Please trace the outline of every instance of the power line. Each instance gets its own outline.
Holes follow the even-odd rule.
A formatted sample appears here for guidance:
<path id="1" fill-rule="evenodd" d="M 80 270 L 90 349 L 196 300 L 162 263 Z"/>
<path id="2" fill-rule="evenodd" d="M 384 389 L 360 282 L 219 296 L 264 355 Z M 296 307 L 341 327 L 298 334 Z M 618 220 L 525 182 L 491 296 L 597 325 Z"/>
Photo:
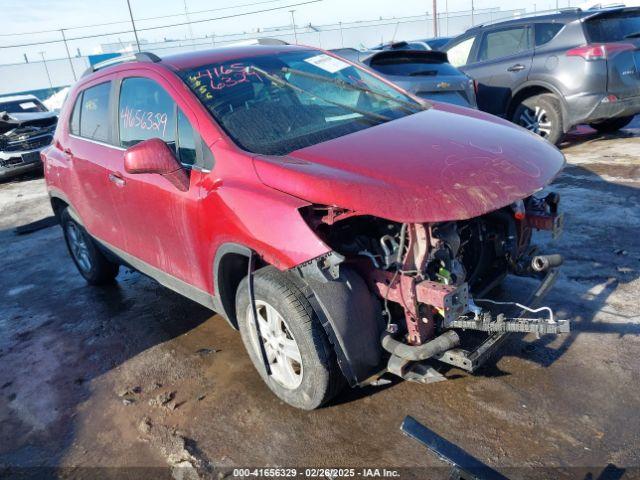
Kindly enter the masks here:
<path id="1" fill-rule="evenodd" d="M 149 27 L 137 28 L 138 31 L 149 31 L 187 25 L 188 24 L 201 23 L 245 16 L 279 10 L 287 8 L 321 2 L 322 0 L 310 0 L 308 1 L 265 9 L 257 10 L 212 18 L 196 20 L 189 22 L 185 22 Z M 62 43 L 62 39 L 51 40 L 12 45 L 0 45 L 0 49 L 18 48 L 45 44 Z M 68 38 L 67 41 L 78 40 L 124 34 L 133 33 L 133 30 L 127 30 L 123 31 L 113 32 L 89 35 Z"/>
<path id="2" fill-rule="evenodd" d="M 225 7 L 189 12 L 192 14 L 211 13 L 210 12 L 227 10 L 237 8 L 267 4 L 280 3 L 285 0 L 263 0 L 263 1 L 248 3 Z M 124 24 L 130 23 L 130 20 L 123 20 L 121 21 L 117 21 L 95 24 L 79 26 L 67 27 L 63 29 L 67 31 L 72 30 Z M 53 29 L 51 30 L 46 30 L 26 32 L 6 33 L 0 33 L 0 37 L 11 36 L 18 36 L 39 34 L 46 33 L 54 33 L 59 32 L 60 29 Z M 177 12 L 173 14 L 135 19 L 138 22 L 167 18 L 173 18 L 179 15 Z"/>
<path id="3" fill-rule="evenodd" d="M 257 10 L 212 18 L 196 20 L 189 22 L 182 22 L 157 26 L 141 28 L 137 28 L 138 31 L 148 31 L 168 28 L 196 23 L 201 23 L 232 18 L 285 9 L 291 7 L 321 2 L 322 0 L 311 0 L 303 2 L 265 9 Z M 126 31 L 112 32 L 99 34 L 80 36 L 66 39 L 70 41 L 124 34 L 135 33 L 134 30 L 124 30 Z M 60 43 L 64 40 L 48 40 L 50 41 L 33 42 L 24 44 L 10 45 L 0 45 L 0 49 L 16 48 L 46 44 Z"/>

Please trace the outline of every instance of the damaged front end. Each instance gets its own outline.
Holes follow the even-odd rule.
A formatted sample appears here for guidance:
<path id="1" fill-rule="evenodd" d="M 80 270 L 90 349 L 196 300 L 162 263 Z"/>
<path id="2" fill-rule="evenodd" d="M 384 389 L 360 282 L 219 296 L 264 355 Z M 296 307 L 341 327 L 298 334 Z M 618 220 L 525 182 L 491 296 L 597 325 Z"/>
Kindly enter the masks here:
<path id="1" fill-rule="evenodd" d="M 553 192 L 542 199 L 532 196 L 508 206 L 468 220 L 427 223 L 397 223 L 339 208 L 318 206 L 305 207 L 302 212 L 307 222 L 322 240 L 333 249 L 333 254 L 326 257 L 315 271 L 323 271 L 328 280 L 339 277 L 339 269 L 346 267 L 358 273 L 377 298 L 384 329 L 379 341 L 385 352 L 386 367 L 360 384 L 372 382 L 387 371 L 406 379 L 427 383 L 445 379 L 426 360 L 437 360 L 472 372 L 488 359 L 509 333 L 559 334 L 569 332 L 569 321 L 556 319 L 550 308 L 541 306 L 540 302 L 555 280 L 562 257 L 556 254 L 541 255 L 531 243 L 532 231 L 549 230 L 554 238 L 561 234 L 563 216 L 558 212 L 559 196 Z M 489 294 L 510 274 L 538 279 L 541 283 L 525 303 L 500 301 Z"/>
<path id="2" fill-rule="evenodd" d="M 50 112 L 25 113 L 21 114 L 11 114 L 4 112 L 0 112 L 0 174 L 40 164 L 40 151 L 52 143 L 57 123 L 57 116 Z"/>

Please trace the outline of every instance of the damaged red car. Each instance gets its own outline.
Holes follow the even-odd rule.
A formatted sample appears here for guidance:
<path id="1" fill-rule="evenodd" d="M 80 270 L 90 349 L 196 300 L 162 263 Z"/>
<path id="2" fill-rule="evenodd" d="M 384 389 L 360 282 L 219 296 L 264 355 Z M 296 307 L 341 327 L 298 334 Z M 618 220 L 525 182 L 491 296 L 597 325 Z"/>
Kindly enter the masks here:
<path id="1" fill-rule="evenodd" d="M 538 252 L 531 242 L 535 230 L 561 231 L 558 195 L 541 192 L 563 168 L 564 156 L 548 142 L 508 122 L 474 110 L 417 99 L 365 69 L 322 51 L 296 45 L 233 47 L 161 58 L 144 53 L 93 68 L 73 87 L 62 110 L 53 145 L 43 153 L 48 191 L 73 261 L 90 285 L 112 282 L 123 264 L 222 314 L 240 333 L 252 362 L 271 390 L 287 404 L 310 410 L 328 402 L 344 385 L 367 386 L 386 373 L 425 383 L 444 379 L 438 367 L 449 364 L 473 373 L 511 332 L 564 333 L 570 326 L 539 303 L 552 284 L 562 257 Z M 497 300 L 490 292 L 508 275 L 529 276 L 541 281 L 528 300 L 515 304 Z"/>

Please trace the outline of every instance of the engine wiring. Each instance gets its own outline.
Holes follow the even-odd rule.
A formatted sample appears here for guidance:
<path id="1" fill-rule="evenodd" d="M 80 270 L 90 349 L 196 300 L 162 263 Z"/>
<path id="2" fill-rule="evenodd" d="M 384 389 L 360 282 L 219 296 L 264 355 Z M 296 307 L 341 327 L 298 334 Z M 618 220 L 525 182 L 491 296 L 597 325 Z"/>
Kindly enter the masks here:
<path id="1" fill-rule="evenodd" d="M 497 301 L 489 299 L 474 299 L 475 302 L 484 302 L 493 304 L 498 305 L 513 305 L 518 307 L 531 313 L 538 313 L 542 311 L 548 312 L 549 316 L 547 322 L 552 324 L 556 323 L 553 312 L 551 308 L 547 306 L 543 306 L 539 308 L 531 308 L 522 304 L 517 302 L 501 301 Z"/>

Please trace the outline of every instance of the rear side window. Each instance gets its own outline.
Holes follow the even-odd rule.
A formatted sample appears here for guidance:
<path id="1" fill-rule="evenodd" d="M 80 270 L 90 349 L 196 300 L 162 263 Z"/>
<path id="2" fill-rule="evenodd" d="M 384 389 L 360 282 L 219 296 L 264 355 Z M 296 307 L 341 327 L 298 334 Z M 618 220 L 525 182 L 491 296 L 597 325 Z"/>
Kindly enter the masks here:
<path id="1" fill-rule="evenodd" d="M 80 118 L 82 99 L 82 92 L 78 96 L 74 105 L 69 127 L 70 133 L 76 135 L 80 135 Z"/>
<path id="2" fill-rule="evenodd" d="M 563 28 L 564 24 L 552 23 L 540 23 L 534 25 L 535 37 L 535 46 L 540 46 L 545 44 L 552 40 L 559 32 Z"/>
<path id="3" fill-rule="evenodd" d="M 159 138 L 169 145 L 175 152 L 176 134 L 176 104 L 167 92 L 155 81 L 145 78 L 127 78 L 122 83 L 119 102 L 119 129 L 120 145 L 126 148 L 130 147 L 142 141 L 154 138 Z"/>
<path id="4" fill-rule="evenodd" d="M 496 59 L 513 55 L 526 50 L 530 48 L 528 36 L 528 29 L 523 26 L 489 32 L 484 35 L 479 51 L 478 60 L 483 61 Z"/>
<path id="5" fill-rule="evenodd" d="M 472 47 L 474 43 L 475 37 L 471 37 L 455 45 L 447 50 L 447 53 L 450 64 L 456 67 L 462 66 L 468 63 Z"/>
<path id="6" fill-rule="evenodd" d="M 109 102 L 111 83 L 107 82 L 87 89 L 83 92 L 82 99 L 82 107 L 80 115 L 80 135 L 85 138 L 105 142 L 109 141 Z"/>
<path id="7" fill-rule="evenodd" d="M 585 26 L 590 42 L 615 42 L 624 40 L 630 38 L 636 38 L 640 37 L 640 11 L 615 12 L 604 14 L 586 21 Z"/>

